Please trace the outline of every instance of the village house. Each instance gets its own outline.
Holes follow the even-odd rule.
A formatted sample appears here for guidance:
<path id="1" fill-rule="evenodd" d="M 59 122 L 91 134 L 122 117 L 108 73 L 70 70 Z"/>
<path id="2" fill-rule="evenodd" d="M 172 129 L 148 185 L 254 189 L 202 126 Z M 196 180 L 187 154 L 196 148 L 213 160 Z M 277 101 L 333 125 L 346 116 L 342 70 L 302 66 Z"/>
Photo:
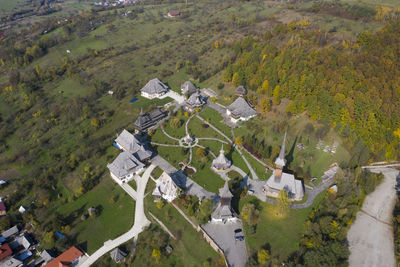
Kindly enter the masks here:
<path id="1" fill-rule="evenodd" d="M 127 253 L 123 251 L 117 247 L 118 248 L 116 248 L 110 252 L 110 256 L 113 261 L 118 264 L 125 262 L 125 258 L 127 255 Z"/>
<path id="2" fill-rule="evenodd" d="M 184 109 L 189 112 L 191 113 L 195 111 L 198 108 L 200 108 L 204 106 L 207 102 L 207 98 L 201 95 L 199 90 L 196 90 L 196 92 L 192 94 L 189 98 L 185 103 Z"/>
<path id="3" fill-rule="evenodd" d="M 140 90 L 142 96 L 149 99 L 158 98 L 162 96 L 168 92 L 169 91 L 168 86 L 161 82 L 158 78 L 155 78 L 151 80 Z"/>
<path id="4" fill-rule="evenodd" d="M 83 254 L 81 251 L 74 246 L 71 247 L 71 248 L 64 252 L 60 255 L 49 262 L 43 267 L 51 267 L 70 266 L 75 266 L 79 264 L 79 260 L 80 260 Z"/>
<path id="5" fill-rule="evenodd" d="M 267 196 L 274 197 L 278 197 L 280 191 L 284 190 L 287 192 L 290 199 L 298 201 L 302 199 L 304 195 L 304 191 L 302 183 L 300 180 L 295 179 L 294 175 L 289 173 L 283 172 L 283 168 L 286 164 L 285 153 L 286 133 L 285 133 L 281 148 L 280 153 L 278 157 L 275 162 L 275 169 L 270 177 L 267 181 L 264 186 L 264 191 Z"/>
<path id="6" fill-rule="evenodd" d="M 232 122 L 235 123 L 239 121 L 246 121 L 257 115 L 257 113 L 253 108 L 244 98 L 240 97 L 238 97 L 232 104 L 227 107 L 227 115 L 230 116 Z"/>
<path id="7" fill-rule="evenodd" d="M 215 92 L 211 89 L 207 88 L 203 88 L 202 90 L 201 88 L 201 93 L 210 98 L 215 98 L 217 97 L 217 93 Z"/>
<path id="8" fill-rule="evenodd" d="M 186 98 L 197 91 L 198 89 L 194 86 L 192 82 L 188 81 L 185 81 L 181 86 L 181 91 L 182 95 Z"/>
<path id="9" fill-rule="evenodd" d="M 14 226 L 10 228 L 9 229 L 2 232 L 2 238 L 3 236 L 6 240 L 7 239 L 16 235 L 19 233 L 19 229 L 18 226 Z"/>
<path id="10" fill-rule="evenodd" d="M 236 95 L 242 96 L 246 96 L 247 94 L 247 89 L 243 86 L 241 85 L 237 87 L 235 91 L 234 91 Z"/>
<path id="11" fill-rule="evenodd" d="M 222 145 L 219 156 L 213 160 L 211 166 L 214 170 L 219 171 L 224 171 L 230 168 L 231 164 L 231 161 L 226 158 L 224 154 L 225 153 Z"/>
<path id="12" fill-rule="evenodd" d="M 112 163 L 107 165 L 107 166 L 110 171 L 111 176 L 118 184 L 122 184 L 127 182 L 131 180 L 134 176 L 141 173 L 144 169 L 144 164 L 135 157 L 130 153 L 125 151 L 120 153 L 117 157 Z"/>
<path id="13" fill-rule="evenodd" d="M 161 176 L 156 180 L 156 187 L 153 191 L 152 194 L 154 198 L 155 201 L 160 200 L 161 198 L 166 200 L 167 202 L 171 202 L 177 197 L 178 193 L 178 187 L 167 173 L 163 172 Z"/>
<path id="14" fill-rule="evenodd" d="M 147 113 L 143 113 L 143 111 L 140 112 L 140 114 L 134 123 L 134 126 L 137 133 L 144 132 L 148 130 L 157 125 L 168 116 L 168 111 L 165 111 L 159 108 L 156 108 Z"/>
<path id="15" fill-rule="evenodd" d="M 152 153 L 149 149 L 146 148 L 146 144 L 144 138 L 139 135 L 134 135 L 129 132 L 125 129 L 121 132 L 121 133 L 115 140 L 115 141 L 114 145 L 119 148 L 134 155 L 137 159 L 143 162 L 143 161 L 147 160 L 151 157 Z"/>
<path id="16" fill-rule="evenodd" d="M 211 220 L 215 222 L 222 222 L 224 223 L 228 221 L 232 221 L 237 219 L 231 207 L 231 200 L 233 196 L 229 189 L 228 182 L 226 181 L 224 185 L 224 187 L 219 189 L 219 193 L 220 201 L 216 209 L 212 212 L 211 216 Z"/>

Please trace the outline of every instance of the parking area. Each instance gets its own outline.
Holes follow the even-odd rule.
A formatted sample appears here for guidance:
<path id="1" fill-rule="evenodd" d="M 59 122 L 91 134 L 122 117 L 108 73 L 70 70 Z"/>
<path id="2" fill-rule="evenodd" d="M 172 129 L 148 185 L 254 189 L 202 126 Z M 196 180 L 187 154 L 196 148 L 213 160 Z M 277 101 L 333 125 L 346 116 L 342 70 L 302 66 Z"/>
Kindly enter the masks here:
<path id="1" fill-rule="evenodd" d="M 243 229 L 242 224 L 240 220 L 237 220 L 233 222 L 226 222 L 225 224 L 221 222 L 211 222 L 201 226 L 214 241 L 224 252 L 225 256 L 230 267 L 241 267 L 245 266 L 247 259 L 246 242 L 240 237 L 244 235 L 243 230 L 234 232 L 238 229 Z"/>

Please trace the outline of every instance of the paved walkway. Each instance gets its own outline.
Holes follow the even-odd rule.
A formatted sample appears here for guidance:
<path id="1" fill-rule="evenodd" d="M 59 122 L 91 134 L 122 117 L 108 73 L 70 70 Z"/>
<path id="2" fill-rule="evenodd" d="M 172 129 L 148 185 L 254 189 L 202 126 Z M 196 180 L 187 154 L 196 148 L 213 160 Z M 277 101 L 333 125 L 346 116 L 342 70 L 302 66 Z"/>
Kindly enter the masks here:
<path id="1" fill-rule="evenodd" d="M 143 204 L 145 190 L 149 177 L 152 171 L 155 167 L 155 165 L 150 165 L 143 174 L 141 178 L 137 179 L 137 195 L 135 208 L 135 212 L 134 225 L 129 231 L 115 239 L 106 241 L 103 246 L 91 255 L 87 260 L 83 262 L 80 266 L 84 267 L 88 267 L 98 260 L 101 257 L 108 252 L 133 238 L 139 235 L 150 223 L 150 222 L 146 217 L 144 211 L 144 202 Z"/>
<path id="2" fill-rule="evenodd" d="M 177 104 L 182 104 L 185 100 L 183 96 L 182 96 L 176 92 L 172 90 L 169 90 L 168 92 L 160 97 L 158 98 L 163 99 L 165 99 L 163 98 L 169 97 L 173 99 L 177 102 L 179 103 Z"/>
<path id="3" fill-rule="evenodd" d="M 349 267 L 369 266 L 392 267 L 396 266 L 394 251 L 394 245 L 392 221 L 392 214 L 396 199 L 396 181 L 400 181 L 400 176 L 399 171 L 390 168 L 380 167 L 374 167 L 369 170 L 377 173 L 381 172 L 385 175 L 381 184 L 370 194 L 366 198 L 361 209 L 357 214 L 356 219 L 350 228 L 347 236 L 349 243 L 350 252 L 349 263 Z"/>
<path id="4" fill-rule="evenodd" d="M 168 134 L 163 127 L 160 127 L 162 131 L 164 134 L 165 135 L 169 138 L 171 139 L 179 142 L 180 139 L 173 137 Z"/>

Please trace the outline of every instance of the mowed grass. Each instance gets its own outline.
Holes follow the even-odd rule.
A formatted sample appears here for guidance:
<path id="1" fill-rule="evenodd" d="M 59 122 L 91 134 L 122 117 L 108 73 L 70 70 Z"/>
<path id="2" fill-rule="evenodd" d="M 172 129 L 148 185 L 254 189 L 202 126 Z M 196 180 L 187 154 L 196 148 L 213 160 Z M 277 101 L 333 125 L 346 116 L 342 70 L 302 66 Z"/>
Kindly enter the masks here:
<path id="1" fill-rule="evenodd" d="M 227 137 L 232 138 L 231 129 L 222 122 L 223 118 L 219 113 L 214 110 L 210 108 L 206 107 L 204 110 L 199 113 L 200 118 L 201 117 L 212 124 L 215 127 L 227 136 Z"/>
<path id="2" fill-rule="evenodd" d="M 57 212 L 66 216 L 77 216 L 71 226 L 71 230 L 67 235 L 72 236 L 76 236 L 76 243 L 90 254 L 97 250 L 103 243 L 109 239 L 113 239 L 129 230 L 133 223 L 134 217 L 134 200 L 127 195 L 119 186 L 114 183 L 110 177 L 103 177 L 100 183 L 94 189 L 80 197 L 75 201 L 58 207 Z M 80 219 L 81 215 L 86 214 L 89 207 L 94 207 L 101 211 L 99 217 L 90 217 L 83 221 Z M 118 200 L 114 203 L 109 200 L 115 195 Z"/>
<path id="3" fill-rule="evenodd" d="M 170 240 L 171 245 L 174 249 L 174 250 L 167 262 L 162 265 L 166 266 L 170 266 L 170 262 L 174 260 L 177 261 L 176 266 L 202 266 L 205 261 L 210 258 L 216 260 L 219 256 L 207 243 L 203 238 L 200 233 L 196 232 L 195 230 L 182 216 L 172 205 L 166 204 L 162 209 L 158 209 L 155 204 L 151 195 L 145 198 L 145 206 L 146 210 L 150 210 L 158 219 L 162 221 L 173 234 L 180 237 L 178 241 Z M 135 261 L 138 267 L 140 266 L 139 261 Z M 153 219 L 151 223 L 155 223 Z M 140 243 L 140 236 L 139 241 Z"/>
<path id="4" fill-rule="evenodd" d="M 289 209 L 284 217 L 277 215 L 277 206 L 267 203 L 259 201 L 256 197 L 252 196 L 247 197 L 240 202 L 240 211 L 243 206 L 248 203 L 258 203 L 255 205 L 260 207 L 260 221 L 256 228 L 256 232 L 246 223 L 244 223 L 245 237 L 249 256 L 255 253 L 260 249 L 266 247 L 270 247 L 271 256 L 279 258 L 282 261 L 286 259 L 292 253 L 299 248 L 299 244 L 301 236 L 304 230 L 304 224 L 311 210 L 321 202 L 325 196 L 325 192 L 323 192 L 317 196 L 312 206 L 308 208 L 297 210 Z"/>

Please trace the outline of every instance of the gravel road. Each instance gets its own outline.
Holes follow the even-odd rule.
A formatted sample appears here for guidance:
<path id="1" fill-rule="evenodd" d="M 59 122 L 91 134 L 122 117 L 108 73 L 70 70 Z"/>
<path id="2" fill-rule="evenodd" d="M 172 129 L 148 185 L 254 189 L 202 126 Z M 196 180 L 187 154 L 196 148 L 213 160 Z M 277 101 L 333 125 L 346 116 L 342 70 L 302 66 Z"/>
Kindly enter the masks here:
<path id="1" fill-rule="evenodd" d="M 396 266 L 394 252 L 394 246 L 392 220 L 392 212 L 394 207 L 396 196 L 395 186 L 396 184 L 396 178 L 400 179 L 399 171 L 389 168 L 377 168 L 370 171 L 375 172 L 381 172 L 385 175 L 382 183 L 376 189 L 376 190 L 367 196 L 363 204 L 362 208 L 358 213 L 355 221 L 349 230 L 348 237 L 350 251 L 349 264 L 350 267 L 359 267 L 370 266 L 391 267 Z"/>

